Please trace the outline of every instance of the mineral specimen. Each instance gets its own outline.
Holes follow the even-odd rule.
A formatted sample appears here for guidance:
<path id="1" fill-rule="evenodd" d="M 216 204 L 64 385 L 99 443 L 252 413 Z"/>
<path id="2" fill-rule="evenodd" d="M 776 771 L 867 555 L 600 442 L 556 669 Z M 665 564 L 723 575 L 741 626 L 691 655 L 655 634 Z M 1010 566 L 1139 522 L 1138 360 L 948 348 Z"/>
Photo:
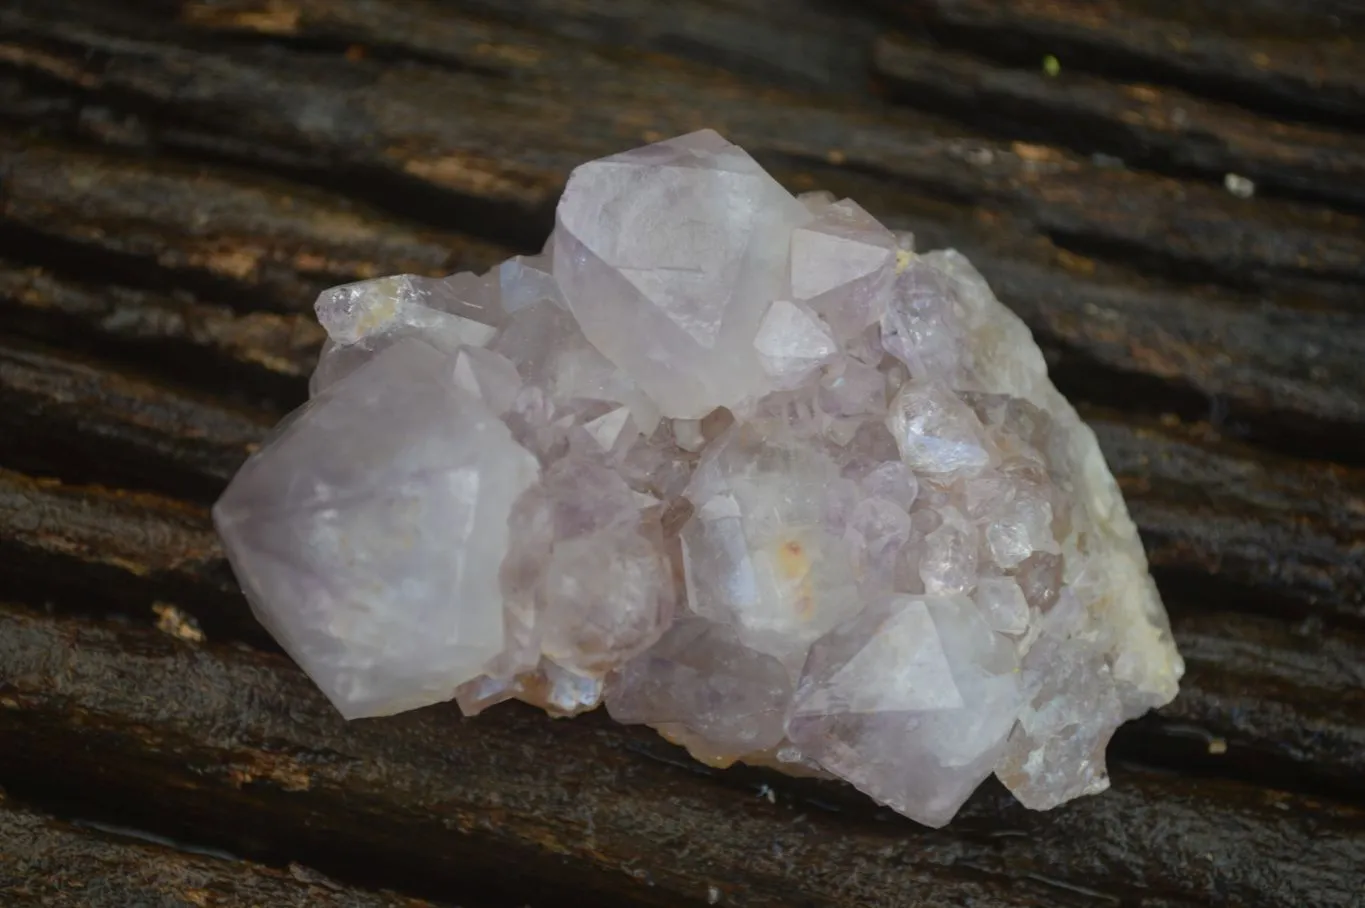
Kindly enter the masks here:
<path id="1" fill-rule="evenodd" d="M 1173 698 L 1182 669 L 1134 527 L 1092 434 L 1053 386 L 1030 334 L 958 252 L 914 252 L 911 236 L 890 232 L 856 204 L 815 193 L 795 199 L 741 149 L 706 130 L 584 165 L 569 178 L 550 243 L 540 255 L 514 258 L 486 275 L 383 278 L 326 291 L 316 305 L 328 336 L 308 401 L 244 466 L 213 511 L 231 562 L 256 614 L 346 717 L 378 716 L 454 698 L 468 715 L 514 697 L 566 716 L 601 705 L 621 722 L 647 723 L 712 765 L 739 760 L 840 777 L 922 824 L 943 825 L 992 771 L 1029 807 L 1046 808 L 1107 787 L 1103 751 L 1117 725 Z"/>

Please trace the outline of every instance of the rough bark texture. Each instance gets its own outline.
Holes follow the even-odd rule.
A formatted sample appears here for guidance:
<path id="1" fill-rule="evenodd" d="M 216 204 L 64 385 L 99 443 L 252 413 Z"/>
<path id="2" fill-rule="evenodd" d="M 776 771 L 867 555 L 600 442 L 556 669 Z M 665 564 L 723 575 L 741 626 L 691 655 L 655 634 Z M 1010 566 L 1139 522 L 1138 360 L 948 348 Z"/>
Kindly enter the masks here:
<path id="1" fill-rule="evenodd" d="M 1365 906 L 1365 36 L 1365 8 L 1353 0 L 1165 3 L 1063 0 L 928 0 L 855 4 L 800 0 L 125 0 L 16 0 L 0 5 L 0 787 L 0 903 L 22 905 L 476 905 L 1121 906 Z M 930 832 L 875 808 L 850 789 L 749 771 L 708 772 L 653 736 L 594 716 L 558 722 L 512 706 L 466 722 L 453 707 L 345 725 L 249 616 L 207 520 L 208 504 L 273 422 L 300 399 L 322 335 L 308 311 L 319 288 L 376 274 L 481 268 L 541 242 L 565 174 L 579 161 L 705 124 L 746 145 L 790 187 L 850 194 L 925 245 L 961 247 L 1039 336 L 1059 384 L 1095 427 L 1142 531 L 1190 671 L 1173 705 L 1122 730 L 1112 746 L 1114 790 L 1045 814 L 1027 812 L 988 784 L 949 828 Z M 1225 189 L 1228 173 L 1254 181 L 1250 199 Z"/>

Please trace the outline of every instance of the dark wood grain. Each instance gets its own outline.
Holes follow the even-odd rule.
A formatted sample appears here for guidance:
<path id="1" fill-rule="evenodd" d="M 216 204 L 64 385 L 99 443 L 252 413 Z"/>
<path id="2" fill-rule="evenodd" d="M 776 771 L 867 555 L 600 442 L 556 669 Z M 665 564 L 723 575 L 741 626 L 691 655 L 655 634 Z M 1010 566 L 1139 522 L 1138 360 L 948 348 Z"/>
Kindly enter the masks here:
<path id="1" fill-rule="evenodd" d="M 1206 2 L 1172 4 L 1154 0 L 1126 3 L 1119 0 L 1018 0 L 1001 4 L 985 0 L 911 0 L 905 3 L 885 2 L 881 5 L 914 18 L 948 40 L 969 44 L 1000 57 L 1039 61 L 1046 53 L 1104 73 L 1164 81 L 1290 119 L 1311 118 L 1355 128 L 1365 125 L 1365 73 L 1359 51 L 1365 13 L 1353 2 L 1305 5 L 1286 0 L 1249 4 Z"/>
<path id="2" fill-rule="evenodd" d="M 636 905 L 1294 907 L 1365 906 L 1365 194 L 1364 12 L 1354 0 L 1156 3 L 935 0 L 854 5 L 807 0 L 127 0 L 16 0 L 0 6 L 0 780 L 0 894 L 20 876 L 17 904 L 200 904 L 301 904 Z M 322 287 L 385 273 L 479 269 L 543 241 L 565 175 L 580 160 L 706 125 L 748 146 L 788 187 L 849 194 L 924 245 L 962 248 L 1037 335 L 1057 382 L 1095 429 L 1140 529 L 1189 669 L 1179 699 L 1115 736 L 1112 791 L 1039 815 L 987 784 L 949 828 L 930 832 L 875 808 L 850 788 L 749 770 L 707 771 L 652 735 L 593 715 L 560 722 L 511 706 L 465 721 L 452 706 L 346 725 L 260 628 L 241 599 L 208 520 L 208 505 L 277 418 L 300 401 L 322 336 L 309 307 Z M 86 821 L 163 837 L 162 845 L 112 838 Z M 1223 188 L 1229 172 L 1255 181 L 1250 199 Z M 256 863 L 230 863 L 190 852 L 220 848 Z"/>
<path id="3" fill-rule="evenodd" d="M 1026 67 L 1003 67 L 970 54 L 946 52 L 934 44 L 899 36 L 879 38 L 875 46 L 874 70 L 885 79 L 892 96 L 920 106 L 934 106 L 946 115 L 972 121 L 991 133 L 1049 141 L 1061 140 L 1078 150 L 1108 156 L 1103 165 L 1156 170 L 1216 182 L 1231 174 L 1252 178 L 1257 193 L 1309 199 L 1331 207 L 1358 207 L 1365 203 L 1365 135 L 1279 120 L 1178 89 L 1137 82 L 1120 82 L 1067 68 L 1050 77 L 1036 60 Z"/>
<path id="4" fill-rule="evenodd" d="M 134 838 L 118 828 L 71 825 L 9 803 L 0 792 L 0 896 L 8 906 L 45 906 L 49 908 L 127 908 L 134 905 L 167 908 L 210 908 L 217 905 L 265 905 L 278 908 L 426 908 L 432 903 L 392 893 L 373 893 L 342 885 L 297 865 L 278 870 L 222 855 L 187 853 L 183 844 Z"/>
<path id="5" fill-rule="evenodd" d="M 978 795 L 952 830 L 934 833 L 871 810 L 836 786 L 770 782 L 783 792 L 774 805 L 742 782 L 682 765 L 650 736 L 596 719 L 553 723 L 527 709 L 509 708 L 467 721 L 450 709 L 432 709 L 384 720 L 346 725 L 285 659 L 222 647 L 196 647 L 142 632 L 53 619 L 0 609 L 0 651 L 18 678 L 0 703 L 0 728 L 10 745 L 7 762 L 17 776 L 38 775 L 46 741 L 90 742 L 66 760 L 68 797 L 117 781 L 120 798 L 174 797 L 183 809 L 183 832 L 213 830 L 215 843 L 247 851 L 266 825 L 320 865 L 347 851 L 420 872 L 435 886 L 483 885 L 496 894 L 515 867 L 528 885 L 582 884 L 584 905 L 627 898 L 646 904 L 702 902 L 708 880 L 738 905 L 779 905 L 798 892 L 807 904 L 1004 905 L 1086 904 L 1076 888 L 1139 904 L 1194 905 L 1215 896 L 1253 905 L 1333 905 L 1353 896 L 1339 870 L 1365 861 L 1359 811 L 1215 779 L 1194 780 L 1133 770 L 1117 773 L 1115 791 L 1047 814 L 1024 811 L 993 789 Z M 1228 837 L 1229 823 L 1243 825 L 1245 835 Z M 1298 847 L 1311 828 L 1315 848 Z"/>
<path id="6" fill-rule="evenodd" d="M 1018 212 L 1036 230 L 1128 247 L 1167 263 L 1213 270 L 1248 286 L 1294 287 L 1318 279 L 1358 284 L 1365 275 L 1365 233 L 1356 217 L 1276 202 L 1246 207 L 1218 187 L 1184 184 L 1136 172 L 1111 172 L 1055 149 L 1015 150 L 1007 143 L 989 160 L 964 153 L 963 136 L 942 121 L 910 112 L 772 90 L 743 92 L 732 77 L 688 67 L 652 69 L 649 80 L 638 77 L 651 61 L 626 61 L 510 26 L 446 47 L 442 64 L 417 62 L 397 70 L 378 60 L 325 53 L 279 54 L 273 46 L 249 43 L 230 55 L 192 30 L 183 35 L 124 13 L 95 11 L 73 22 L 70 0 L 55 0 L 32 12 L 9 13 L 14 29 L 45 50 L 11 54 L 21 70 L 56 80 L 79 98 L 121 97 L 140 117 L 150 142 L 219 152 L 256 163 L 287 160 L 328 168 L 319 178 L 333 181 L 360 174 L 394 182 L 420 180 L 450 192 L 452 208 L 470 193 L 533 213 L 550 205 L 572 164 L 651 133 L 670 134 L 708 121 L 780 166 L 794 180 L 802 166 L 834 160 L 939 197 Z M 492 74 L 463 71 L 491 40 L 526 49 Z M 425 112 L 444 105 L 465 112 L 458 118 L 433 118 Z M 357 27 L 353 40 L 364 41 L 372 33 Z M 297 36 L 307 23 L 301 17 L 289 34 Z M 97 31 L 89 18 L 112 20 Z"/>

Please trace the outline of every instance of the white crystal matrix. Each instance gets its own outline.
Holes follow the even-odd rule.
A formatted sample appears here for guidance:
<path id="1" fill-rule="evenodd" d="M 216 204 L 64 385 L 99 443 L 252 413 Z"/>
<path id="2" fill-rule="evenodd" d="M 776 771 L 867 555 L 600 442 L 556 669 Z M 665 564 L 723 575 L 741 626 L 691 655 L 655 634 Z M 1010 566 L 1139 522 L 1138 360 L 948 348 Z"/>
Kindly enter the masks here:
<path id="1" fill-rule="evenodd" d="M 513 697 L 568 716 L 603 704 L 618 721 L 648 724 L 714 766 L 738 760 L 839 777 L 922 824 L 943 825 L 992 771 L 1027 806 L 1043 809 L 1107 787 L 1104 748 L 1117 725 L 1173 698 L 1182 669 L 1138 536 L 1091 432 L 1053 386 L 1032 337 L 965 258 L 952 250 L 920 253 L 853 202 L 789 194 L 744 151 L 708 130 L 581 165 L 568 181 L 549 246 L 482 275 L 390 277 L 332 289 L 318 299 L 317 314 L 330 336 L 312 383 L 312 396 L 243 467 L 213 511 L 232 564 L 257 616 L 347 717 L 379 716 L 454 698 L 468 715 Z"/>

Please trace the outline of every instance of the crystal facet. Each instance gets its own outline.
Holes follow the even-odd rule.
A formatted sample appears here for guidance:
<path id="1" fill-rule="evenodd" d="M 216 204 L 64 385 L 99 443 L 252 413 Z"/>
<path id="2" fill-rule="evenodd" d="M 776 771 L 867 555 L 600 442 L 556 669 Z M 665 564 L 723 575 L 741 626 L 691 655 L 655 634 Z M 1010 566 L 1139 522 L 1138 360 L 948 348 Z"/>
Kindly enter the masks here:
<path id="1" fill-rule="evenodd" d="M 760 320 L 785 283 L 792 229 L 811 221 L 811 214 L 741 149 L 708 130 L 579 166 L 572 174 L 558 207 L 553 270 L 569 307 L 590 341 L 634 378 L 668 418 L 700 418 L 719 406 L 729 406 L 769 388 L 752 342 Z"/>
<path id="2" fill-rule="evenodd" d="M 323 292 L 316 311 L 329 336 L 304 405 L 242 468 L 213 511 L 231 562 L 257 616 L 347 717 L 380 715 L 453 699 L 468 716 L 513 698 L 565 717 L 604 705 L 619 722 L 646 723 L 712 766 L 744 761 L 798 774 L 837 776 L 921 823 L 943 825 L 991 772 L 1027 806 L 1042 809 L 1108 787 L 1103 753 L 1117 725 L 1173 698 L 1183 668 L 1134 526 L 1092 433 L 1051 383 L 1033 338 L 961 253 L 915 251 L 910 235 L 889 231 L 857 204 L 818 192 L 794 198 L 744 152 L 709 129 L 585 164 L 570 177 L 547 248 L 479 275 L 385 277 Z"/>
<path id="3" fill-rule="evenodd" d="M 447 358 L 426 343 L 410 339 L 398 342 L 317 397 L 274 440 L 246 463 L 215 507 L 214 516 L 234 568 L 257 615 L 347 717 L 385 714 L 447 698 L 503 649 L 503 600 L 497 569 L 512 543 L 507 522 L 513 501 L 534 483 L 539 467 L 491 411 L 455 385 Z"/>

